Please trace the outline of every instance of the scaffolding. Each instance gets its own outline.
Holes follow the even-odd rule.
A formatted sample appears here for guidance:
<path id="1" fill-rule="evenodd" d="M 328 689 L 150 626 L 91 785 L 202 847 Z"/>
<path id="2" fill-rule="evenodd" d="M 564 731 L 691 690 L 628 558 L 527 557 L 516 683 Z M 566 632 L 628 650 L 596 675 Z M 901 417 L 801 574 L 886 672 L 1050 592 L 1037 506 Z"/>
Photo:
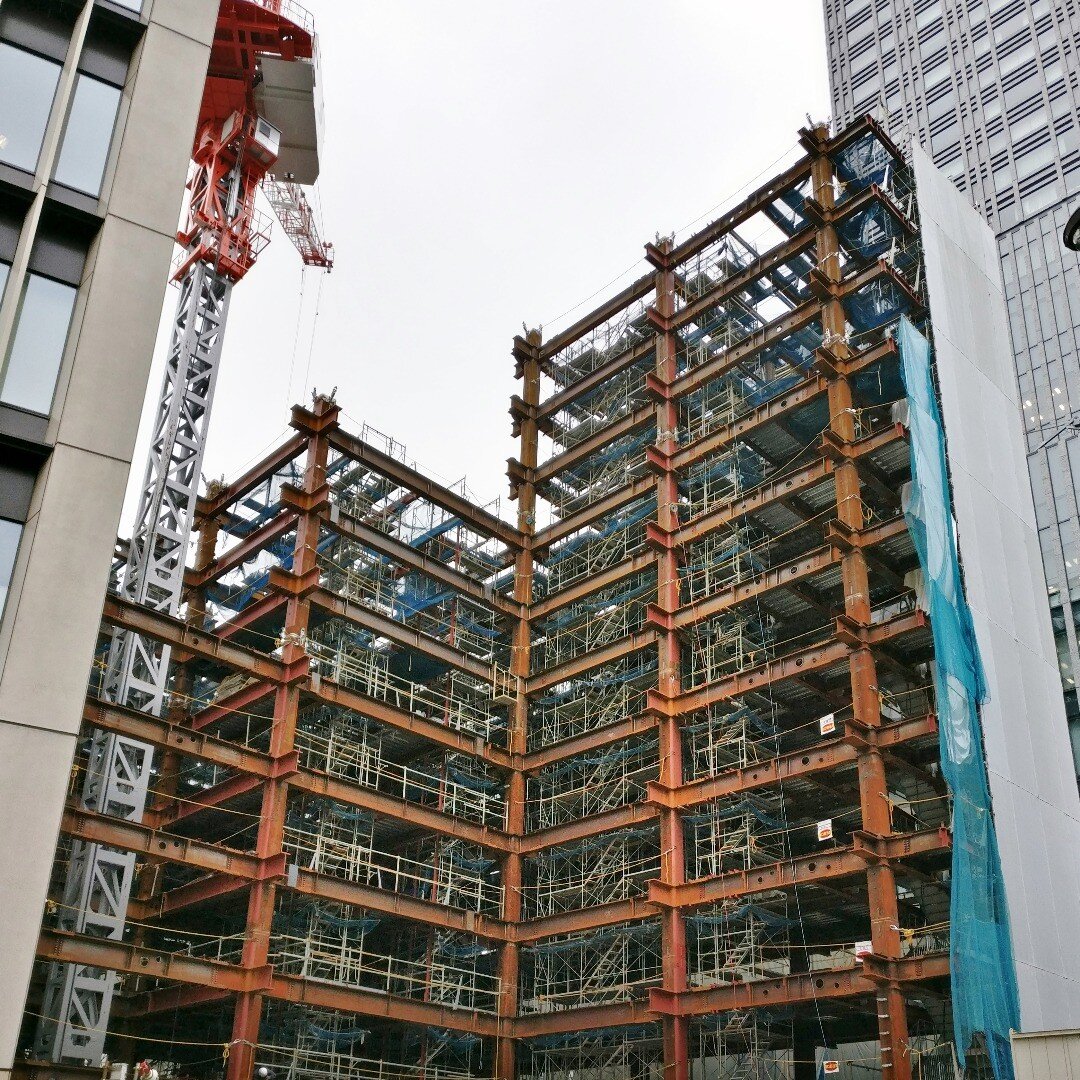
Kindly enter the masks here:
<path id="1" fill-rule="evenodd" d="M 705 620 L 693 626 L 687 649 L 687 662 L 684 669 L 684 688 L 689 689 L 717 681 L 725 677 L 763 663 L 774 655 L 775 637 L 775 621 L 770 614 L 746 614 L 736 611 Z"/>
<path id="2" fill-rule="evenodd" d="M 592 837 L 574 844 L 546 849 L 530 859 L 523 901 L 528 917 L 543 917 L 614 902 L 645 893 L 647 881 L 659 872 L 660 858 L 659 836 L 655 827 L 615 831 Z"/>
<path id="3" fill-rule="evenodd" d="M 659 923 L 650 921 L 608 927 L 596 932 L 560 935 L 527 947 L 524 967 L 525 977 L 521 1006 L 522 1013 L 546 1013 L 568 1009 L 616 1003 L 640 995 L 644 988 L 659 982 L 663 970 Z"/>
<path id="4" fill-rule="evenodd" d="M 475 846 L 454 838 L 429 838 L 404 844 L 394 852 L 375 845 L 375 816 L 327 800 L 311 799 L 291 802 L 284 832 L 284 848 L 291 859 L 306 870 L 473 912 L 499 911 L 502 900 L 502 887 L 493 871 L 496 863 Z"/>
<path id="5" fill-rule="evenodd" d="M 695 1024 L 696 1049 L 692 1080 L 790 1080 L 792 1069 L 789 1047 L 793 1042 L 791 1013 L 767 1009 L 733 1011 L 702 1019 Z"/>
<path id="6" fill-rule="evenodd" d="M 793 1080 L 830 1048 L 861 1046 L 844 1060 L 896 1064 L 893 1080 L 943 1080 L 950 1055 L 951 801 L 942 777 L 933 685 L 937 654 L 923 609 L 919 558 L 899 504 L 911 472 L 900 364 L 888 334 L 903 313 L 919 321 L 925 292 L 909 176 L 867 121 L 850 139 L 804 132 L 805 155 L 725 218 L 685 241 L 649 244 L 650 271 L 546 345 L 534 331 L 514 343 L 522 390 L 511 409 L 523 446 L 511 469 L 520 530 L 466 490 L 420 473 L 399 444 L 369 428 L 350 435 L 329 398 L 293 411 L 294 436 L 234 484 L 217 484 L 200 503 L 199 565 L 189 573 L 189 625 L 111 608 L 106 618 L 172 649 L 169 724 L 150 731 L 168 754 L 154 785 L 153 835 L 116 830 L 107 815 L 65 814 L 61 863 L 83 832 L 156 856 L 138 885 L 142 922 L 108 961 L 133 974 L 124 1005 L 135 1037 L 169 1038 L 160 1003 L 167 1001 L 195 1044 L 200 1030 L 230 1047 L 225 1080 L 384 1080 L 567 1080 Z M 42 931 L 50 959 L 71 948 L 90 966 L 103 946 L 61 926 Z M 162 1072 L 179 1080 L 222 1080 L 181 1040 Z M 88 716 L 146 738 L 147 721 L 98 700 L 92 683 Z"/>
<path id="7" fill-rule="evenodd" d="M 530 1040 L 523 1049 L 519 1064 L 519 1075 L 525 1080 L 575 1080 L 586 1077 L 602 1080 L 661 1080 L 663 1073 L 663 1054 L 662 1033 L 659 1023 L 619 1028 L 585 1031 Z"/>
<path id="8" fill-rule="evenodd" d="M 659 748 L 655 737 L 643 737 L 597 752 L 583 755 L 546 767 L 527 780 L 527 825 L 530 830 L 537 830 L 593 816 L 639 801 L 645 796 L 647 781 L 657 778 L 659 770 Z"/>
<path id="9" fill-rule="evenodd" d="M 641 550 L 645 542 L 645 523 L 656 515 L 655 496 L 644 496 L 574 533 L 570 538 L 553 548 L 544 562 L 545 575 L 542 580 L 545 593 L 556 593 L 577 581 L 590 577 L 628 560 Z"/>
<path id="10" fill-rule="evenodd" d="M 657 661 L 646 654 L 640 654 L 592 668 L 585 674 L 555 685 L 533 699 L 529 727 L 529 747 L 533 748 L 557 743 L 573 736 L 604 727 L 637 713 L 641 709 L 648 689 L 656 685 Z"/>
<path id="11" fill-rule="evenodd" d="M 555 667 L 584 654 L 594 651 L 639 631 L 644 623 L 646 607 L 656 595 L 656 570 L 645 570 L 562 608 L 538 624 L 535 646 L 532 653 L 536 670 Z"/>

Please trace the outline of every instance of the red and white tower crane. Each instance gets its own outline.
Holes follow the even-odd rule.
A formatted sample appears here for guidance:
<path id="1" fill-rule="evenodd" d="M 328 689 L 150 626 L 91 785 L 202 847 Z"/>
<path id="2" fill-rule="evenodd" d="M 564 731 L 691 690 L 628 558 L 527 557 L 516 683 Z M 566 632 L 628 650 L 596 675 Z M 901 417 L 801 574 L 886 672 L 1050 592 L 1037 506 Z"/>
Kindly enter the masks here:
<path id="1" fill-rule="evenodd" d="M 270 219 L 255 206 L 260 189 L 306 265 L 331 269 L 333 247 L 320 238 L 304 188 L 318 178 L 321 113 L 317 42 L 311 16 L 292 0 L 221 0 L 193 149 L 186 217 L 177 237 L 183 252 L 174 276 L 179 296 L 138 510 L 120 588 L 123 597 L 173 616 L 181 606 L 185 564 L 232 287 L 245 277 L 268 242 Z M 117 975 L 105 969 L 57 964 L 50 968 L 37 1043 L 39 1057 L 97 1065 L 102 1055 Z M 118 939 L 123 935 L 135 864 L 134 854 L 76 840 L 70 857 L 60 917 L 60 929 Z M 98 731 L 93 734 L 81 798 L 85 807 L 101 813 L 139 821 L 146 805 L 154 748 L 137 741 Z M 103 687 L 105 697 L 120 704 L 161 716 L 166 702 L 170 650 L 132 634 L 118 631 L 111 642 Z"/>

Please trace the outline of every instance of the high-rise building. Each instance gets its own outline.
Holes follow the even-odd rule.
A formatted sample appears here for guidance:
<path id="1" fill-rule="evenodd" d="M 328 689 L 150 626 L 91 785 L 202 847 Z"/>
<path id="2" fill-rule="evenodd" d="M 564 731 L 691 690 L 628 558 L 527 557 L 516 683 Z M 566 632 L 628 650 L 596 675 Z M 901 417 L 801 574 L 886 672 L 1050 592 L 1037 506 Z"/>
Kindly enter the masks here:
<path id="1" fill-rule="evenodd" d="M 85 693 L 160 313 L 218 4 L 211 0 L 1 0 L 0 9 L 0 863 L 0 983 L 8 991 L 0 1002 L 0 1077 L 11 1069 L 22 1017 L 19 998 L 31 978 L 37 932 L 53 863 L 52 855 L 84 709 Z"/>
<path id="2" fill-rule="evenodd" d="M 183 621 L 110 594 L 103 621 L 169 647 L 169 714 L 160 718 L 110 702 L 95 679 L 86 702 L 87 726 L 141 741 L 157 752 L 153 797 L 141 822 L 69 801 L 57 858 L 78 838 L 134 854 L 140 871 L 122 939 L 73 930 L 49 910 L 36 948 L 44 963 L 112 970 L 124 976 L 105 1049 L 117 1063 L 149 1055 L 172 1077 L 370 1080 L 671 1080 L 955 1077 L 954 1054 L 1006 1080 L 1010 1027 L 1050 1028 L 1080 1013 L 1080 902 L 1073 863 L 1057 855 L 1080 847 L 1080 818 L 1039 555 L 993 234 L 918 149 L 910 166 L 876 123 L 866 118 L 841 131 L 803 130 L 800 158 L 695 235 L 649 244 L 639 278 L 547 342 L 535 331 L 513 343 L 519 390 L 510 409 L 521 450 L 509 469 L 517 522 L 422 473 L 387 436 L 347 429 L 332 399 L 293 409 L 291 435 L 233 482 L 214 485 L 199 502 Z M 34 981 L 22 1032 L 30 1051 L 42 1008 L 42 983 Z"/>
<path id="3" fill-rule="evenodd" d="M 1071 423 L 1080 413 L 1080 256 L 1063 248 L 1060 235 L 1080 192 L 1080 94 L 1076 58 L 1080 43 L 1080 12 L 1074 0 L 824 0 L 833 114 L 840 122 L 869 111 L 881 116 L 895 135 L 910 133 L 984 216 L 997 234 L 1040 542 L 1077 769 L 1080 775 L 1080 713 L 1076 681 L 1080 674 L 1077 624 L 1080 617 L 1080 445 Z"/>

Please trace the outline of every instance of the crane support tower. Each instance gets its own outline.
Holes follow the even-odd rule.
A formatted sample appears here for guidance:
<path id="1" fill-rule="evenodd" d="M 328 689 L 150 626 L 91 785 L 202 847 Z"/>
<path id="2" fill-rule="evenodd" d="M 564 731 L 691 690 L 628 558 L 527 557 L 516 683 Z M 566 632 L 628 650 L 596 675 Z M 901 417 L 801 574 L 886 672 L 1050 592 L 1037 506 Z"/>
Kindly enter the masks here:
<path id="1" fill-rule="evenodd" d="M 183 250 L 174 275 L 179 295 L 142 491 L 120 587 L 123 597 L 174 617 L 180 611 L 186 557 L 232 287 L 245 276 L 269 241 L 270 219 L 255 206 L 260 187 L 305 264 L 329 270 L 333 263 L 333 247 L 320 238 L 304 189 L 318 178 L 321 113 L 317 42 L 311 15 L 291 0 L 221 0 L 193 149 L 186 217 L 177 237 Z M 50 966 L 37 1048 L 39 1056 L 58 1062 L 99 1063 L 118 975 L 90 966 L 54 964 Z M 68 861 L 59 928 L 116 939 L 123 935 L 135 864 L 134 854 L 76 840 Z M 137 821 L 143 816 L 152 770 L 152 746 L 98 730 L 93 735 L 80 800 L 89 810 Z M 116 631 L 109 648 L 102 689 L 109 700 L 159 716 L 166 706 L 169 649 L 128 631 Z"/>

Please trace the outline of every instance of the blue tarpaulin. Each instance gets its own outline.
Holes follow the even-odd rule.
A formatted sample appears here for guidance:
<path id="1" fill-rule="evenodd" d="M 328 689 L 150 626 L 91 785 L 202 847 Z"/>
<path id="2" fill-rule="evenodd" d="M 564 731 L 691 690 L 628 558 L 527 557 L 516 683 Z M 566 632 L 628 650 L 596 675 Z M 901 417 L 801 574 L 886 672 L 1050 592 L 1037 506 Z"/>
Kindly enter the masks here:
<path id="1" fill-rule="evenodd" d="M 1020 1013 L 1006 899 L 981 736 L 978 706 L 986 698 L 986 685 L 971 613 L 961 583 L 954 529 L 943 432 L 933 388 L 930 343 L 905 317 L 899 323 L 899 346 L 910 419 L 912 490 L 905 512 L 926 581 L 936 660 L 935 682 L 943 775 L 953 796 L 953 829 L 950 955 L 953 1022 L 957 1056 L 962 1066 L 974 1034 L 982 1032 L 996 1080 L 1013 1080 L 1009 1029 L 1019 1029 Z"/>

